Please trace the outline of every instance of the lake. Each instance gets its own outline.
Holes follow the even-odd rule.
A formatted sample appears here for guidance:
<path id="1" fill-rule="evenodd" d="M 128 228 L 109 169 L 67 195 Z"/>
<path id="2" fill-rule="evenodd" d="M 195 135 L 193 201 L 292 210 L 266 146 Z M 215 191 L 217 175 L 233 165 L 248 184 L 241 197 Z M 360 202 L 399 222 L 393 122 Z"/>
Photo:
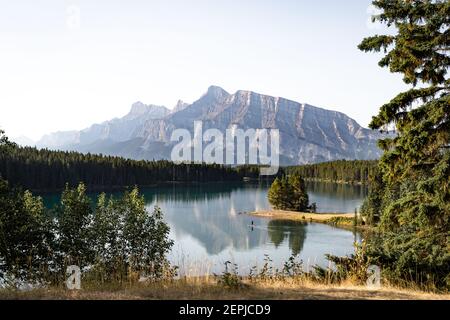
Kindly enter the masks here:
<path id="1" fill-rule="evenodd" d="M 149 211 L 157 204 L 162 210 L 165 218 L 171 229 L 170 237 L 176 242 L 169 257 L 172 263 L 180 267 L 180 274 L 190 276 L 218 273 L 224 270 L 224 262 L 230 261 L 238 265 L 240 273 L 247 274 L 252 266 L 262 266 L 267 255 L 271 258 L 275 267 L 280 267 L 293 254 L 303 260 L 305 267 L 309 268 L 316 264 L 326 267 L 328 263 L 325 258 L 325 254 L 346 255 L 353 253 L 354 249 L 353 244 L 361 239 L 358 233 L 322 224 L 270 220 L 248 216 L 244 213 L 271 208 L 267 199 L 268 183 L 212 183 L 208 184 L 182 185 L 176 184 L 142 189 Z M 361 205 L 367 191 L 366 187 L 313 182 L 307 184 L 310 202 L 316 202 L 318 212 L 352 212 Z M 47 205 L 56 202 L 57 195 L 43 197 Z"/>

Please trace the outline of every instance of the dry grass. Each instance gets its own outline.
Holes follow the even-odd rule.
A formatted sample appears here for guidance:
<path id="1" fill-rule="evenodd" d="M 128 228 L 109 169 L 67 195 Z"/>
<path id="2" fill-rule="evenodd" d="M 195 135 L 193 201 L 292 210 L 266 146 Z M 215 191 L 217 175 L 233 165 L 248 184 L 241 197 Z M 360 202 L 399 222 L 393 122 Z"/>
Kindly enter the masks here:
<path id="1" fill-rule="evenodd" d="M 309 281 L 273 281 L 255 284 L 247 283 L 244 289 L 236 290 L 227 289 L 218 285 L 213 279 L 199 278 L 190 278 L 163 283 L 145 284 L 137 284 L 126 286 L 112 286 L 101 288 L 86 288 L 80 291 L 70 291 L 63 289 L 41 289 L 25 292 L 6 290 L 0 290 L 0 299 L 60 299 L 69 300 L 73 299 L 94 300 L 214 300 L 256 300 L 260 299 L 277 300 L 363 300 L 367 299 L 384 300 L 450 300 L 450 294 L 442 295 L 410 290 L 391 288 L 385 288 L 378 290 L 371 290 L 365 287 L 348 284 L 332 286 L 319 284 Z"/>
<path id="2" fill-rule="evenodd" d="M 326 223 L 334 218 L 354 219 L 354 213 L 341 213 L 337 214 L 329 213 L 307 213 L 287 211 L 277 210 L 269 210 L 267 211 L 263 211 L 253 212 L 249 214 L 256 217 L 275 219 L 281 220 L 302 221 L 309 221 L 322 223 Z"/>

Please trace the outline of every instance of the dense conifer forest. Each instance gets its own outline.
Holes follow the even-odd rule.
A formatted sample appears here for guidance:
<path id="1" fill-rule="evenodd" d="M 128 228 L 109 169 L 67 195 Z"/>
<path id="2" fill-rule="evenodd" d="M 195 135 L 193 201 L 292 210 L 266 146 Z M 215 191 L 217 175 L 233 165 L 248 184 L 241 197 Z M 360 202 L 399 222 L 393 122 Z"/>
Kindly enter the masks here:
<path id="1" fill-rule="evenodd" d="M 234 167 L 211 164 L 178 164 L 166 160 L 156 161 L 139 161 L 117 157 L 64 151 L 39 150 L 34 147 L 15 147 L 0 153 L 0 176 L 7 180 L 12 184 L 31 190 L 62 190 L 67 182 L 71 186 L 75 186 L 82 182 L 91 189 L 119 188 L 125 186 L 146 186 L 163 182 L 218 182 L 241 181 L 245 178 L 255 179 L 259 177 L 259 168 L 247 166 Z M 296 173 L 306 179 L 343 183 L 359 183 L 366 184 L 376 168 L 376 161 L 343 161 L 338 161 L 316 164 L 283 168 L 278 173 Z"/>
<path id="2" fill-rule="evenodd" d="M 199 164 L 178 164 L 168 161 L 140 161 L 108 156 L 61 151 L 39 150 L 35 148 L 17 146 L 0 153 L 0 176 L 11 184 L 32 190 L 60 190 L 64 188 L 67 182 L 70 186 L 75 186 L 82 181 L 89 188 L 112 188 L 137 185 L 144 186 L 164 182 L 199 182 L 242 181 L 245 177 L 256 178 L 260 175 L 257 167 L 243 167 L 233 168 L 228 166 Z"/>
<path id="3" fill-rule="evenodd" d="M 287 173 L 296 173 L 306 179 L 328 182 L 358 184 L 368 184 L 371 178 L 375 176 L 377 168 L 377 161 L 352 161 L 341 160 L 337 161 L 307 165 L 290 167 L 286 169 Z"/>

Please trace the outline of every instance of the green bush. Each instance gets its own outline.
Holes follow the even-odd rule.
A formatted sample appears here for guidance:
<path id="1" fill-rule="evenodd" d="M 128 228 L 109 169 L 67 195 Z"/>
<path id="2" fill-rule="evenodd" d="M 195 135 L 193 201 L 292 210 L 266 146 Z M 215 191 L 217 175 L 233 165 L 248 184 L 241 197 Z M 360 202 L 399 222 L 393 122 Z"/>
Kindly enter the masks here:
<path id="1" fill-rule="evenodd" d="M 63 191 L 60 204 L 51 211 L 45 209 L 40 198 L 33 197 L 30 192 L 11 189 L 6 181 L 0 179 L 0 245 L 0 277 L 10 285 L 16 285 L 21 282 L 62 284 L 66 277 L 65 271 L 68 265 L 77 265 L 82 269 L 84 278 L 97 281 L 136 281 L 142 276 L 148 279 L 160 279 L 168 274 L 173 276 L 177 270 L 169 266 L 166 256 L 174 242 L 168 238 L 170 229 L 164 221 L 161 210 L 156 207 L 152 213 L 147 212 L 144 201 L 137 188 L 126 192 L 118 199 L 108 198 L 103 194 L 99 196 L 96 207 L 92 204 L 83 184 L 73 189 L 67 188 Z"/>
<path id="2" fill-rule="evenodd" d="M 33 197 L 31 193 L 27 192 L 23 192 L 17 189 L 10 188 L 7 182 L 0 179 L 0 277 L 8 284 L 14 286 L 25 280 L 32 282 L 37 281 L 47 275 L 51 262 L 51 245 L 55 236 L 51 233 L 51 221 L 46 217 L 42 199 L 38 197 Z"/>
<path id="3" fill-rule="evenodd" d="M 219 275 L 214 275 L 217 279 L 218 284 L 228 289 L 237 290 L 238 290 L 244 287 L 244 283 L 242 282 L 242 278 L 239 276 L 237 264 L 234 264 L 229 261 L 225 261 L 225 269 L 223 273 Z"/>

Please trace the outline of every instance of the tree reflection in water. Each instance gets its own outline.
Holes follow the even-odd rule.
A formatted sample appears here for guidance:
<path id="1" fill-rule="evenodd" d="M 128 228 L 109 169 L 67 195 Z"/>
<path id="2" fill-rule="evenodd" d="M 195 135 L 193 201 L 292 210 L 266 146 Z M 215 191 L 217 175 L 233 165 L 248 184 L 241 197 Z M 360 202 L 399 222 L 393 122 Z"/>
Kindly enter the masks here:
<path id="1" fill-rule="evenodd" d="M 276 220 L 271 220 L 268 224 L 268 234 L 270 239 L 277 249 L 286 239 L 288 239 L 289 247 L 291 250 L 293 255 L 297 255 L 301 253 L 304 243 L 306 239 L 306 228 L 307 224 L 303 222 L 298 221 Z"/>

